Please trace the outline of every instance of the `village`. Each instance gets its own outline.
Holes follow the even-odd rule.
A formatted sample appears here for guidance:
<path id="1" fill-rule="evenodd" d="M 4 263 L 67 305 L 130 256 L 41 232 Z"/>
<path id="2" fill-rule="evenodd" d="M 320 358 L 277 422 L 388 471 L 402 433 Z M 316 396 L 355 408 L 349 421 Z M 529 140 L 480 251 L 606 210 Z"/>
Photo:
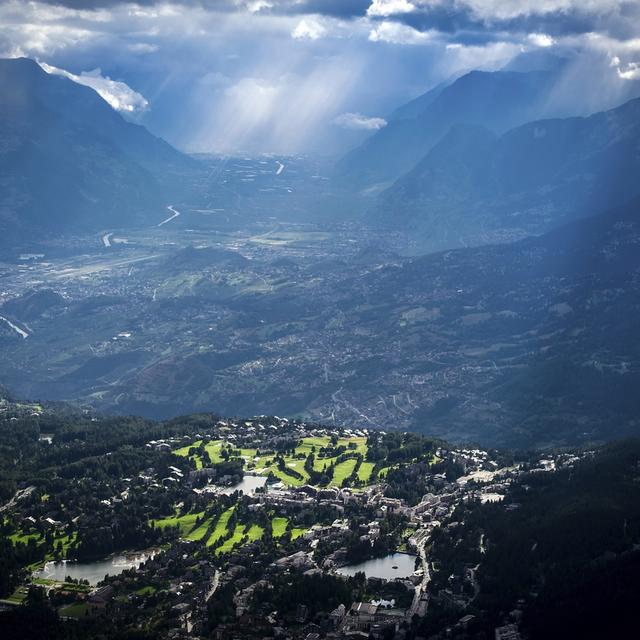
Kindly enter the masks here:
<path id="1" fill-rule="evenodd" d="M 83 479 L 84 491 L 93 492 L 93 518 L 32 486 L 22 489 L 7 507 L 15 527 L 14 540 L 36 549 L 49 540 L 54 553 L 34 564 L 23 585 L 2 606 L 17 605 L 34 585 L 43 589 L 64 619 L 108 616 L 125 619 L 132 609 L 163 637 L 262 637 L 272 632 L 276 637 L 309 640 L 366 637 L 402 640 L 427 613 L 432 603 L 461 613 L 455 629 L 462 635 L 475 616 L 464 614 L 478 592 L 474 565 L 449 580 L 444 588 L 431 579 L 440 570 L 433 556 L 434 533 L 455 535 L 461 524 L 457 519 L 460 506 L 469 503 L 502 503 L 508 511 L 519 507 L 507 498 L 511 486 L 524 471 L 550 472 L 575 462 L 576 456 L 560 455 L 527 463 L 507 463 L 486 450 L 457 448 L 414 434 L 328 428 L 266 415 L 239 422 L 201 416 L 185 435 L 149 440 L 138 449 L 143 464 L 137 473 L 100 482 Z M 151 545 L 139 551 L 93 560 L 94 555 L 84 557 L 82 540 L 101 538 L 106 525 L 123 511 L 143 504 L 149 519 L 137 525 Z M 301 597 L 293 609 L 283 595 L 295 584 L 308 591 L 309 601 Z M 505 638 L 518 639 L 516 625 Z M 38 447 L 54 446 L 50 441 L 41 440 Z"/>

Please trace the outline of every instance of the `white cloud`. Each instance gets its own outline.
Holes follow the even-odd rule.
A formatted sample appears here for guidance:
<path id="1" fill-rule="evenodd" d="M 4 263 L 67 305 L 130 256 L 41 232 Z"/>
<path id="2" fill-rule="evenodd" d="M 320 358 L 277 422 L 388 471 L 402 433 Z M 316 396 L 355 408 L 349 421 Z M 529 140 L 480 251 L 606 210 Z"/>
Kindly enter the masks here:
<path id="1" fill-rule="evenodd" d="M 640 63 L 633 61 L 621 66 L 618 58 L 616 68 L 617 73 L 620 78 L 626 80 L 635 80 L 640 79 Z"/>
<path id="2" fill-rule="evenodd" d="M 495 70 L 501 67 L 515 56 L 522 52 L 522 46 L 516 43 L 499 41 L 480 45 L 466 45 L 459 43 L 451 43 L 445 46 L 447 55 L 442 57 L 439 64 L 445 75 L 449 75 L 473 69 Z"/>
<path id="3" fill-rule="evenodd" d="M 76 75 L 65 70 L 47 64 L 43 62 L 38 62 L 45 72 L 50 74 L 63 76 L 79 84 L 92 88 L 115 110 L 131 113 L 146 110 L 149 102 L 139 93 L 130 88 L 126 83 L 112 80 L 108 77 L 102 77 L 100 68 Z"/>
<path id="4" fill-rule="evenodd" d="M 13 59 L 17 58 L 28 57 L 23 49 L 18 45 L 11 45 L 6 49 L 0 49 L 0 58 L 6 58 Z"/>
<path id="5" fill-rule="evenodd" d="M 336 117 L 333 122 L 337 125 L 345 129 L 366 130 L 378 130 L 386 126 L 388 122 L 384 119 L 379 117 L 368 117 L 359 113 L 347 112 Z"/>
<path id="6" fill-rule="evenodd" d="M 525 16 L 548 15 L 554 13 L 561 14 L 576 11 L 601 15 L 612 12 L 618 12 L 620 8 L 620 0 L 456 0 L 457 4 L 468 7 L 476 17 L 488 20 L 498 19 L 503 20 L 508 20 Z"/>
<path id="7" fill-rule="evenodd" d="M 316 20 L 311 18 L 307 18 L 300 21 L 292 32 L 291 34 L 294 39 L 304 40 L 302 39 L 316 40 L 324 36 L 327 32 L 326 28 L 321 23 Z"/>
<path id="8" fill-rule="evenodd" d="M 251 0 L 245 4 L 247 8 L 251 13 L 257 13 L 265 9 L 269 9 L 273 7 L 273 3 L 267 0 Z"/>
<path id="9" fill-rule="evenodd" d="M 367 15 L 373 17 L 388 17 L 392 15 L 409 13 L 415 11 L 416 6 L 407 0 L 373 0 L 367 11 Z"/>
<path id="10" fill-rule="evenodd" d="M 544 33 L 532 33 L 528 35 L 528 39 L 534 46 L 544 48 L 552 46 L 556 43 L 555 39 L 549 35 Z"/>
<path id="11" fill-rule="evenodd" d="M 373 42 L 385 42 L 394 44 L 413 45 L 426 44 L 431 38 L 430 32 L 421 32 L 407 25 L 393 21 L 383 21 L 382 23 L 371 30 L 369 34 L 369 40 Z"/>

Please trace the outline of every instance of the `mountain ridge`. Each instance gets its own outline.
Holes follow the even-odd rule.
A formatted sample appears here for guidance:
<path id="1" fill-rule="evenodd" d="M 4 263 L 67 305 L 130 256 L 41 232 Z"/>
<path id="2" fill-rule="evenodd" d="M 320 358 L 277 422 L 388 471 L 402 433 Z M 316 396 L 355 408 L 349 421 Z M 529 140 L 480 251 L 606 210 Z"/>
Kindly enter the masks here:
<path id="1" fill-rule="evenodd" d="M 483 128 L 461 125 L 452 128 L 413 169 L 382 194 L 372 215 L 377 222 L 408 230 L 423 252 L 509 240 L 542 233 L 571 219 L 590 215 L 631 198 L 640 191 L 635 178 L 640 170 L 637 150 L 640 145 L 640 99 L 636 98 L 610 110 L 583 117 L 546 119 L 525 123 L 498 136 Z"/>
<path id="2" fill-rule="evenodd" d="M 177 176 L 195 166 L 195 162 L 180 153 L 142 127 L 126 121 L 93 90 L 63 77 L 48 75 L 33 59 L 0 59 L 0 166 L 3 176 L 4 188 L 0 200 L 0 219 L 4 220 L 7 234 L 3 241 L 15 241 L 44 234 L 55 234 L 72 229 L 92 230 L 140 221 L 153 210 L 164 206 L 169 176 Z"/>
<path id="3" fill-rule="evenodd" d="M 412 108 L 426 100 L 425 108 L 415 117 L 391 120 L 387 125 L 345 156 L 337 163 L 335 174 L 340 181 L 351 181 L 357 189 L 368 189 L 389 183 L 408 171 L 444 136 L 452 125 L 462 123 L 483 125 L 499 133 L 540 116 L 545 110 L 547 100 L 558 78 L 557 73 L 550 71 L 497 71 L 489 72 L 476 70 L 468 73 L 441 88 L 437 87 L 400 108 L 396 112 Z"/>

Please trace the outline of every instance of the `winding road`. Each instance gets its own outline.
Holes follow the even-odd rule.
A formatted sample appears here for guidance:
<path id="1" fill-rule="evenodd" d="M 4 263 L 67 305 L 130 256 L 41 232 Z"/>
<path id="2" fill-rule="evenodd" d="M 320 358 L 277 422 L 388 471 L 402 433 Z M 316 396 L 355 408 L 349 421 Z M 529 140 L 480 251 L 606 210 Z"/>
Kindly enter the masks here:
<path id="1" fill-rule="evenodd" d="M 158 227 L 162 226 L 166 224 L 177 217 L 181 215 L 182 214 L 171 205 L 167 205 L 167 209 L 173 214 L 161 222 L 157 225 Z"/>

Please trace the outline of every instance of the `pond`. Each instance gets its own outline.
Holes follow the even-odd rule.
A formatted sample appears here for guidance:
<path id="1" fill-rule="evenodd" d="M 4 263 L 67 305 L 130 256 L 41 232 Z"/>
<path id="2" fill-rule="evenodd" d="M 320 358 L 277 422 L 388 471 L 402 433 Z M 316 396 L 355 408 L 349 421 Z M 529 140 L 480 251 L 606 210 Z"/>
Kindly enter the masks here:
<path id="1" fill-rule="evenodd" d="M 382 578 L 390 580 L 400 577 L 402 578 L 411 576 L 414 573 L 416 556 L 410 554 L 395 552 L 384 557 L 372 559 L 359 563 L 342 567 L 336 570 L 340 575 L 353 576 L 358 572 L 364 572 L 368 578 L 373 577 Z"/>
<path id="2" fill-rule="evenodd" d="M 253 495 L 256 489 L 264 486 L 267 480 L 266 476 L 244 475 L 243 480 L 239 483 L 231 487 L 226 487 L 220 490 L 219 493 L 229 495 L 235 491 L 241 491 L 246 495 Z"/>
<path id="3" fill-rule="evenodd" d="M 86 580 L 93 586 L 104 579 L 106 574 L 115 575 L 132 568 L 137 568 L 143 563 L 154 555 L 154 552 L 140 552 L 126 555 L 117 555 L 101 560 L 90 562 L 75 562 L 71 561 L 47 562 L 43 568 L 33 573 L 34 577 L 63 581 L 68 576 L 75 579 Z"/>

